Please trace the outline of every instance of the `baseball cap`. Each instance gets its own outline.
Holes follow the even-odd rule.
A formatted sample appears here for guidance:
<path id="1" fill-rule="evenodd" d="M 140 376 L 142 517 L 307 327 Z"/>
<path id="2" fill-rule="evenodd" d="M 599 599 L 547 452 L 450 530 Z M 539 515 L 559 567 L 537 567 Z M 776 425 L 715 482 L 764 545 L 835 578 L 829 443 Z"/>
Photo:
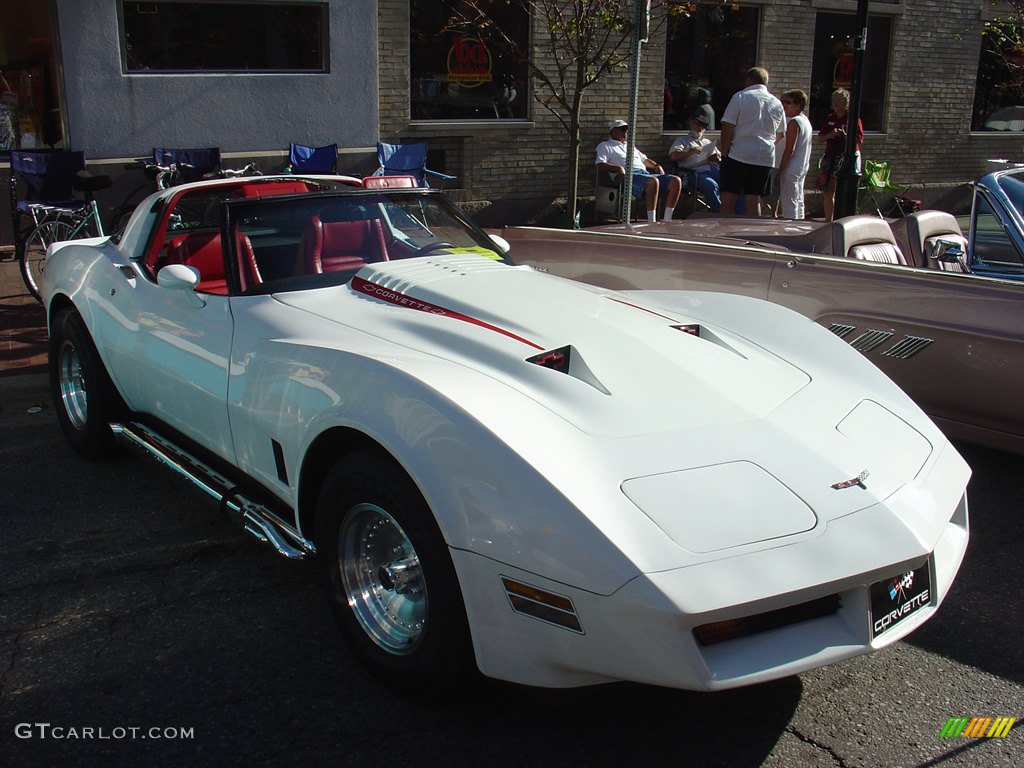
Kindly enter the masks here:
<path id="1" fill-rule="evenodd" d="M 707 126 L 711 126 L 713 121 L 713 112 L 709 105 L 705 104 L 698 106 L 689 119 L 697 120 Z"/>
<path id="2" fill-rule="evenodd" d="M 609 127 L 609 131 L 619 128 L 628 128 L 628 124 L 626 121 L 619 119 L 615 119 L 610 122 Z"/>

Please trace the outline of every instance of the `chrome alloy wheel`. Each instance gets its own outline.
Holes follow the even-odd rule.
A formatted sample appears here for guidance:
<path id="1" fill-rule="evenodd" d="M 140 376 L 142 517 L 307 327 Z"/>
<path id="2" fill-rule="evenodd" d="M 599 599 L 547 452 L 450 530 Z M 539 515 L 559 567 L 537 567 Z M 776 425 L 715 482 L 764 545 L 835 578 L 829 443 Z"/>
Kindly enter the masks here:
<path id="1" fill-rule="evenodd" d="M 86 383 L 82 374 L 81 360 L 75 347 L 69 340 L 63 340 L 58 353 L 58 379 L 61 399 L 64 410 L 72 426 L 79 431 L 86 428 L 88 413 Z"/>
<path id="2" fill-rule="evenodd" d="M 419 558 L 408 536 L 396 520 L 379 506 L 364 503 L 353 507 L 345 516 L 338 534 L 339 567 L 346 601 L 359 624 L 374 643 L 384 651 L 397 655 L 412 653 L 422 637 L 427 620 L 428 602 L 425 582 L 422 577 Z"/>

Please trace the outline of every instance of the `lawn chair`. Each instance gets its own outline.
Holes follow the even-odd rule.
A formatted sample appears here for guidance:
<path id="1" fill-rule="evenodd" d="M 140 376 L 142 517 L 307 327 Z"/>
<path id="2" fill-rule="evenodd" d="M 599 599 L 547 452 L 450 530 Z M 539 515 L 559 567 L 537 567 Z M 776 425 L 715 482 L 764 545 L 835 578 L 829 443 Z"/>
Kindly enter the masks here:
<path id="1" fill-rule="evenodd" d="M 175 183 L 183 183 L 210 178 L 220 173 L 221 169 L 221 151 L 219 147 L 186 149 L 176 148 L 152 148 L 153 163 L 157 166 L 166 167 L 178 165 L 178 172 Z"/>
<path id="2" fill-rule="evenodd" d="M 624 178 L 620 175 L 614 176 L 606 170 L 596 168 L 595 217 L 599 220 L 609 220 L 620 221 L 622 202 L 621 197 L 624 190 Z M 643 198 L 633 196 L 631 206 L 631 218 L 635 220 L 646 216 Z"/>
<path id="3" fill-rule="evenodd" d="M 891 182 L 891 163 L 887 161 L 877 161 L 865 160 L 863 166 L 864 170 L 862 175 L 860 191 L 869 197 L 879 217 L 885 218 L 879 200 L 879 195 L 892 192 L 893 200 L 887 212 L 890 216 L 901 217 L 920 209 L 921 201 L 904 196 L 907 186 L 900 186 Z"/>
<path id="4" fill-rule="evenodd" d="M 289 173 L 298 174 L 335 174 L 337 170 L 338 148 L 337 143 L 320 147 L 314 147 L 291 143 L 289 149 L 289 163 L 285 170 Z"/>
<path id="5" fill-rule="evenodd" d="M 427 143 L 397 144 L 377 142 L 377 159 L 380 166 L 374 176 L 410 175 L 415 178 L 419 187 L 430 187 L 427 177 L 431 177 L 439 181 L 441 186 L 448 181 L 456 180 L 457 177 L 431 170 L 426 167 L 427 155 Z"/>
<path id="6" fill-rule="evenodd" d="M 78 209 L 88 204 L 92 192 L 110 186 L 110 176 L 90 176 L 85 170 L 85 157 L 82 151 L 34 151 L 28 152 L 10 151 L 10 167 L 9 194 L 16 253 L 20 254 L 28 237 L 39 222 L 33 206 L 43 205 L 66 209 Z M 75 198 L 75 191 L 86 192 L 86 199 Z M 25 194 L 19 196 L 19 183 L 25 189 Z"/>

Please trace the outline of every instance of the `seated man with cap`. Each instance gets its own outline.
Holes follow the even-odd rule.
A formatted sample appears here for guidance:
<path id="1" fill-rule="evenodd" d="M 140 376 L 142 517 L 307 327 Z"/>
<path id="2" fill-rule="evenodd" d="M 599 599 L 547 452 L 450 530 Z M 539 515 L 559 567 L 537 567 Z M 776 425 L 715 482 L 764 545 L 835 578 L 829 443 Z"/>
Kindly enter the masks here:
<path id="1" fill-rule="evenodd" d="M 656 212 L 659 195 L 662 191 L 665 195 L 664 221 L 671 220 L 683 186 L 678 176 L 666 174 L 661 166 L 634 146 L 633 162 L 632 193 L 634 197 L 644 197 L 649 222 L 656 223 Z M 625 174 L 628 124 L 620 119 L 611 121 L 609 127 L 610 139 L 599 144 L 596 151 L 596 164 L 600 169 L 608 172 L 617 180 Z"/>
<path id="2" fill-rule="evenodd" d="M 688 121 L 689 133 L 678 138 L 673 144 L 669 153 L 669 158 L 676 163 L 678 168 L 692 175 L 694 188 L 703 194 L 712 212 L 717 213 L 721 210 L 721 201 L 718 181 L 720 153 L 715 143 L 704 135 L 712 119 L 709 105 L 701 105 Z"/>

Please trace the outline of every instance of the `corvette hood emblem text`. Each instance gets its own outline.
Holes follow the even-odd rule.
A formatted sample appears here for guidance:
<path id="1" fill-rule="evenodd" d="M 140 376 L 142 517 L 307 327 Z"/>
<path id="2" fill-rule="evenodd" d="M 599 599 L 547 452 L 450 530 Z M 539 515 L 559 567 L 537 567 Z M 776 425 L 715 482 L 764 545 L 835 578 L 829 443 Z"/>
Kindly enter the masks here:
<path id="1" fill-rule="evenodd" d="M 863 470 L 857 477 L 847 480 L 835 483 L 831 485 L 831 489 L 841 490 L 856 486 L 866 489 L 864 481 L 870 474 L 868 470 Z"/>

